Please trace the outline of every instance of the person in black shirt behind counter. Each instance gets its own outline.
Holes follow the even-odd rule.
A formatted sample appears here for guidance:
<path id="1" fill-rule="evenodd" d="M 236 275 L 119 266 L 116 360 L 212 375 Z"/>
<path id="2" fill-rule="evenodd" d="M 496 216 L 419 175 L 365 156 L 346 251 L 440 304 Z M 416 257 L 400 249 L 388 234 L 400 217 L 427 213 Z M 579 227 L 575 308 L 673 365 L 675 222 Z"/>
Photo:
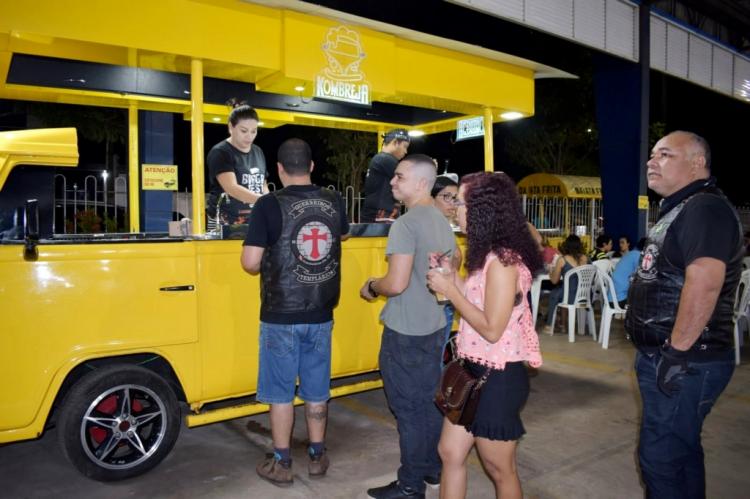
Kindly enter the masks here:
<path id="1" fill-rule="evenodd" d="M 399 216 L 401 205 L 394 199 L 390 184 L 399 161 L 406 155 L 410 142 L 410 138 L 406 129 L 394 129 L 385 133 L 382 151 L 372 158 L 369 165 L 364 189 L 365 195 L 360 221 L 365 224 L 378 221 L 392 221 Z"/>
<path id="2" fill-rule="evenodd" d="M 210 188 L 206 206 L 208 230 L 214 230 L 217 224 L 230 224 L 245 223 L 251 208 L 261 195 L 268 192 L 266 180 L 267 174 L 266 161 L 262 150 L 254 143 L 258 130 L 259 118 L 255 109 L 247 105 L 235 105 L 229 116 L 228 127 L 230 137 L 215 145 L 208 154 L 207 163 L 209 174 Z M 221 198 L 223 194 L 229 198 L 225 200 Z"/>

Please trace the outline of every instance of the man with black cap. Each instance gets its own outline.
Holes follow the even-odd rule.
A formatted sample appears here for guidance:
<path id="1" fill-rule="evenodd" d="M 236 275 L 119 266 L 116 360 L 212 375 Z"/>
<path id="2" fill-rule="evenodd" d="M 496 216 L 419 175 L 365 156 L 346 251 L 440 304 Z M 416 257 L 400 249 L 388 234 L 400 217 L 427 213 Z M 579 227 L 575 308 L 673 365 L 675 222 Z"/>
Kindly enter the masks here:
<path id="1" fill-rule="evenodd" d="M 385 134 L 382 151 L 374 156 L 370 162 L 365 183 L 365 197 L 360 219 L 361 223 L 392 220 L 398 217 L 401 206 L 393 197 L 390 184 L 399 161 L 406 155 L 411 140 L 406 129 L 392 129 Z"/>

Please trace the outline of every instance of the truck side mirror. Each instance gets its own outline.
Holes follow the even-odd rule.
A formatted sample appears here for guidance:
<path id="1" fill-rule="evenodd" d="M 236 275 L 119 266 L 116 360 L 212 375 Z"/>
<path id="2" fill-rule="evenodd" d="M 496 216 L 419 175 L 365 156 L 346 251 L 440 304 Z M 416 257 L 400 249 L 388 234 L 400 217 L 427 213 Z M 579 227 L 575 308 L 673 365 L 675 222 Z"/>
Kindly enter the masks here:
<path id="1" fill-rule="evenodd" d="M 24 259 L 27 261 L 36 261 L 38 258 L 38 250 L 37 246 L 40 238 L 39 227 L 39 208 L 37 199 L 26 200 L 24 214 Z"/>

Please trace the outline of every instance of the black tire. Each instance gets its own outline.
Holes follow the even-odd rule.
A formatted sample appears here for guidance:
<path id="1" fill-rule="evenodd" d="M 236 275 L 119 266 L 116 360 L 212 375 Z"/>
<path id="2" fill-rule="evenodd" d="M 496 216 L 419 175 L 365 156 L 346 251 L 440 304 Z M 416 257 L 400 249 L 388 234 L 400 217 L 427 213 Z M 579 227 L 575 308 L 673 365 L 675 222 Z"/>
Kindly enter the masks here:
<path id="1" fill-rule="evenodd" d="M 115 481 L 139 475 L 151 469 L 167 456 L 176 441 L 181 425 L 180 409 L 174 392 L 165 380 L 153 372 L 138 366 L 123 364 L 117 364 L 96 369 L 83 377 L 71 388 L 64 400 L 57 424 L 58 440 L 63 452 L 73 465 L 87 477 L 100 481 Z"/>

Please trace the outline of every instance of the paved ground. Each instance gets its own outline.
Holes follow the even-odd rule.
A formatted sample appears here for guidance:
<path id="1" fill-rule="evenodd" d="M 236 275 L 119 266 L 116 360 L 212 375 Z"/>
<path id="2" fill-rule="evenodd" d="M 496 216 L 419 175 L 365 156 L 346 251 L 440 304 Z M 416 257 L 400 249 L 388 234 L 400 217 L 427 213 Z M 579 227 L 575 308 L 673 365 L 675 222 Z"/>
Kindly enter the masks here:
<path id="1" fill-rule="evenodd" d="M 297 424 L 293 452 L 295 459 L 295 486 L 283 490 L 259 480 L 253 468 L 269 446 L 268 420 L 265 415 L 192 429 L 184 428 L 174 450 L 160 466 L 141 477 L 118 483 L 97 483 L 82 477 L 65 460 L 58 448 L 54 429 L 39 440 L 0 446 L 0 497 L 151 498 L 366 498 L 365 489 L 392 481 L 399 458 L 395 423 L 387 408 L 381 390 L 335 400 L 331 403 L 328 447 L 333 463 L 326 478 L 314 481 L 307 478 L 303 424 Z M 632 372 L 633 350 L 623 337 L 620 321 L 615 321 L 610 349 L 604 351 L 587 336 L 570 345 L 563 334 L 541 337 L 545 363 L 532 382 L 532 395 L 522 415 L 528 432 L 519 445 L 519 469 L 526 498 L 642 498 L 636 466 L 635 454 L 640 401 Z M 726 499 L 748 497 L 750 482 L 750 392 L 750 349 L 746 349 L 743 362 L 704 426 L 708 497 Z M 475 455 L 470 458 L 469 498 L 490 498 L 495 494 Z M 437 498 L 438 489 L 430 489 L 427 498 Z M 302 421 L 302 411 L 297 410 L 298 421 Z"/>

